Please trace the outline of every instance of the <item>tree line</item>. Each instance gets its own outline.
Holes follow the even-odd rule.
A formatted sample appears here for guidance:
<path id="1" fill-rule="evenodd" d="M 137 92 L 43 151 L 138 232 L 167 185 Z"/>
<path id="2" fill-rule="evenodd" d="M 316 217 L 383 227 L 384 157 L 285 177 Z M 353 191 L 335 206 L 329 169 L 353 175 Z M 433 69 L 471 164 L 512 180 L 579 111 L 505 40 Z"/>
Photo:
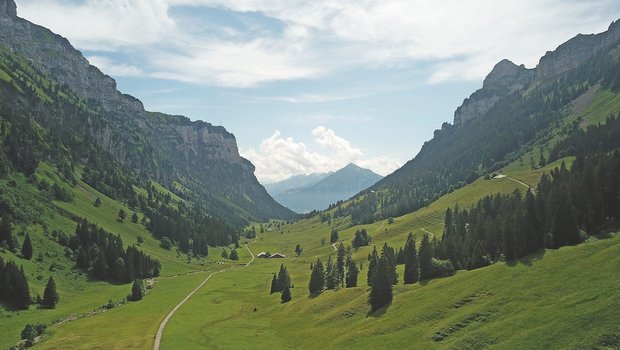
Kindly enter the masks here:
<path id="1" fill-rule="evenodd" d="M 444 235 L 435 248 L 435 256 L 449 260 L 458 268 L 474 269 L 502 260 L 508 261 L 520 258 L 545 248 L 556 248 L 580 243 L 587 235 L 595 235 L 617 227 L 620 219 L 620 152 L 600 153 L 588 156 L 578 156 L 569 170 L 563 162 L 561 166 L 542 176 L 536 192 L 531 190 L 522 195 L 518 190 L 509 195 L 488 196 L 482 199 L 470 210 L 457 208 L 446 210 Z"/>

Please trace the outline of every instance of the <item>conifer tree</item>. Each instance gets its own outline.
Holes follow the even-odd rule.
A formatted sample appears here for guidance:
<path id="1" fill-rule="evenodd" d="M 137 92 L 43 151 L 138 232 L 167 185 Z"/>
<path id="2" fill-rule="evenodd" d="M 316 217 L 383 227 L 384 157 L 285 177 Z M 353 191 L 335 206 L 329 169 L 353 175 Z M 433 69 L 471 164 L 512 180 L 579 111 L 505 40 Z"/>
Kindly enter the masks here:
<path id="1" fill-rule="evenodd" d="M 239 260 L 239 256 L 236 250 L 237 249 L 232 249 L 234 250 L 231 250 L 229 257 L 230 260 L 237 261 Z"/>
<path id="2" fill-rule="evenodd" d="M 351 254 L 347 254 L 346 264 L 347 268 L 346 277 L 346 288 L 350 288 L 355 287 L 357 286 L 357 282 L 359 271 L 356 264 L 353 260 Z"/>
<path id="3" fill-rule="evenodd" d="M 23 245 L 22 244 L 21 252 L 23 256 L 26 260 L 31 260 L 31 259 L 33 255 L 33 248 L 31 240 L 29 233 L 26 233 Z"/>
<path id="4" fill-rule="evenodd" d="M 272 277 L 272 279 L 270 289 L 270 294 L 272 294 L 279 291 L 277 278 L 275 272 Z"/>
<path id="5" fill-rule="evenodd" d="M 375 246 L 374 245 L 373 250 L 369 255 L 368 258 L 367 285 L 371 286 L 373 278 L 373 276 L 375 272 L 378 260 L 378 254 Z"/>
<path id="6" fill-rule="evenodd" d="M 131 301 L 138 301 L 142 299 L 143 297 L 143 288 L 142 283 L 140 279 L 135 279 L 132 285 L 131 293 L 130 295 L 127 299 Z"/>
<path id="7" fill-rule="evenodd" d="M 325 285 L 325 278 L 324 274 L 323 265 L 319 258 L 313 266 L 310 278 L 309 285 L 309 294 L 314 295 L 320 293 L 324 289 Z"/>
<path id="8" fill-rule="evenodd" d="M 139 219 L 138 214 L 135 212 L 132 213 L 131 222 L 134 223 L 138 223 Z"/>
<path id="9" fill-rule="evenodd" d="M 389 278 L 392 282 L 395 286 L 398 282 L 398 276 L 396 272 L 396 257 L 394 253 L 394 249 L 393 248 L 388 246 L 385 242 L 383 247 L 381 255 L 385 257 L 388 264 Z"/>
<path id="10" fill-rule="evenodd" d="M 300 245 L 301 244 L 297 244 L 295 250 L 296 255 L 299 256 L 300 256 L 303 250 Z"/>
<path id="11" fill-rule="evenodd" d="M 371 310 L 375 311 L 391 303 L 392 299 L 392 281 L 390 275 L 390 264 L 386 256 L 382 256 L 377 260 L 376 270 L 372 277 L 371 287 L 368 299 L 371 306 Z"/>
<path id="12" fill-rule="evenodd" d="M 121 208 L 118 213 L 118 221 L 122 223 L 125 219 L 127 214 L 126 213 L 123 208 Z"/>
<path id="13" fill-rule="evenodd" d="M 31 303 L 31 299 L 28 282 L 22 266 L 20 267 L 19 272 L 14 274 L 12 279 L 10 283 L 13 287 L 12 297 L 14 300 L 14 305 L 19 309 L 28 309 Z"/>
<path id="14" fill-rule="evenodd" d="M 325 272 L 325 288 L 328 290 L 333 290 L 337 288 L 338 286 L 338 279 L 337 268 L 333 262 L 330 255 L 326 263 Z"/>
<path id="15" fill-rule="evenodd" d="M 286 303 L 292 300 L 292 296 L 291 294 L 290 287 L 286 285 L 282 291 L 281 298 L 282 303 Z"/>
<path id="16" fill-rule="evenodd" d="M 100 207 L 102 203 L 100 198 L 98 197 L 97 197 L 94 203 L 95 208 L 96 207 Z"/>
<path id="17" fill-rule="evenodd" d="M 415 239 L 412 233 L 409 233 L 403 252 L 405 264 L 404 274 L 403 279 L 405 284 L 412 284 L 417 282 L 419 277 L 419 270 Z"/>
<path id="18" fill-rule="evenodd" d="M 291 285 L 290 278 L 288 272 L 286 268 L 282 263 L 279 271 L 278 274 L 278 292 L 281 291 L 286 287 Z"/>
<path id="19" fill-rule="evenodd" d="M 1 246 L 4 241 L 7 245 L 9 245 L 11 238 L 12 231 L 11 218 L 9 214 L 6 210 L 3 210 L 1 214 L 0 231 L 0 244 Z"/>
<path id="20" fill-rule="evenodd" d="M 427 234 L 425 234 L 421 242 L 419 250 L 419 260 L 420 280 L 429 279 L 432 275 L 432 262 L 433 254 L 432 247 Z"/>
<path id="21" fill-rule="evenodd" d="M 42 303 L 44 307 L 51 308 L 55 308 L 57 303 L 59 300 L 59 296 L 56 289 L 56 285 L 53 279 L 54 278 L 50 276 L 46 285 L 44 292 L 43 298 L 43 302 Z"/>
<path id="22" fill-rule="evenodd" d="M 346 251 L 342 241 L 338 247 L 337 252 L 336 267 L 337 271 L 336 271 L 338 282 L 342 288 L 344 286 L 345 268 Z"/>
<path id="23" fill-rule="evenodd" d="M 337 229 L 333 228 L 331 231 L 330 239 L 330 243 L 332 243 L 332 244 L 337 242 L 339 238 L 339 234 Z"/>

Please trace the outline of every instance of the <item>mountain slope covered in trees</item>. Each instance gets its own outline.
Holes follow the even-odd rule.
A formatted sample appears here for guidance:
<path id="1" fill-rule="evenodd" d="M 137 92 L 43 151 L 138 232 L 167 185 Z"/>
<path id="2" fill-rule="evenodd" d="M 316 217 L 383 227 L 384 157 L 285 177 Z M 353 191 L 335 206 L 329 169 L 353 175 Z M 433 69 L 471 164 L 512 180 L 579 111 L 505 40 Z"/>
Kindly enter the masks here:
<path id="1" fill-rule="evenodd" d="M 391 217 L 399 216 L 423 207 L 445 194 L 472 182 L 477 178 L 492 173 L 517 160 L 528 152 L 536 143 L 545 143 L 556 136 L 555 132 L 563 125 L 564 119 L 580 106 L 578 101 L 597 89 L 616 91 L 620 88 L 620 57 L 618 53 L 620 41 L 620 22 L 613 22 L 606 32 L 594 35 L 578 35 L 544 56 L 536 68 L 528 69 L 505 60 L 499 62 L 485 80 L 482 88 L 473 94 L 456 110 L 454 124 L 445 123 L 436 131 L 432 140 L 426 142 L 416 157 L 354 199 L 341 214 L 351 215 L 353 223 L 368 223 Z M 560 131 L 565 136 L 571 129 Z"/>
<path id="2" fill-rule="evenodd" d="M 251 220 L 265 220 L 271 218 L 290 218 L 294 214 L 273 200 L 255 178 L 253 164 L 239 156 L 235 138 L 222 127 L 199 121 L 193 122 L 184 117 L 147 112 L 140 101 L 117 90 L 115 81 L 90 64 L 66 39 L 17 16 L 16 6 L 13 0 L 1 0 L 0 8 L 0 45 L 5 54 L 14 56 L 13 61 L 22 61 L 31 74 L 41 77 L 29 82 L 22 81 L 11 75 L 19 64 L 14 62 L 3 76 L 6 86 L 3 96 L 3 114 L 7 117 L 14 114 L 31 116 L 42 129 L 51 129 L 61 134 L 52 150 L 33 152 L 23 163 L 31 168 L 43 157 L 58 157 L 59 149 L 67 150 L 63 160 L 65 166 L 87 163 L 98 171 L 104 170 L 100 164 L 95 164 L 93 152 L 88 149 L 96 146 L 102 155 L 115 163 L 129 176 L 143 180 L 152 179 L 181 195 L 211 215 L 225 220 L 231 225 L 241 227 Z M 106 191 L 125 200 L 130 196 L 129 183 L 125 180 L 121 185 L 105 180 Z M 38 145 L 29 137 L 27 144 L 34 148 Z M 72 95 L 70 103 L 57 98 Z M 22 138 L 28 137 L 28 131 L 24 130 Z M 23 103 L 9 103 L 17 99 Z M 26 94 L 26 99 L 17 95 Z M 48 115 L 45 120 L 40 115 Z"/>

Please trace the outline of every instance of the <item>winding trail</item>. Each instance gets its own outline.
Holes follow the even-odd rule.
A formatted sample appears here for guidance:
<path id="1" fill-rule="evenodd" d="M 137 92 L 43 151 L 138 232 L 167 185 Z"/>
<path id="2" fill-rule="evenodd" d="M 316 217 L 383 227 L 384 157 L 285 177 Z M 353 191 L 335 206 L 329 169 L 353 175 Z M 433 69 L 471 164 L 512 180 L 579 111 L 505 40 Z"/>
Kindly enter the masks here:
<path id="1" fill-rule="evenodd" d="M 506 175 L 502 174 L 495 176 L 494 179 L 499 179 L 506 178 L 517 183 L 522 185 L 529 189 L 528 190 L 533 192 L 533 191 L 532 187 L 528 184 L 522 181 Z"/>
<path id="2" fill-rule="evenodd" d="M 174 307 L 162 321 L 159 326 L 155 339 L 153 350 L 159 350 L 164 329 L 168 322 L 181 307 L 202 287 L 208 282 L 211 277 L 217 274 L 230 270 L 235 267 L 229 267 L 231 268 L 224 269 L 214 272 L 210 274 L 192 291 L 180 302 Z M 255 260 L 255 256 L 246 243 L 245 247 L 251 256 L 251 260 L 242 267 L 243 268 L 247 267 Z"/>
<path id="3" fill-rule="evenodd" d="M 421 228 L 421 230 L 425 233 L 429 234 L 434 238 L 436 238 L 436 236 L 434 235 L 435 234 L 429 231 L 425 229 L 427 228 Z"/>

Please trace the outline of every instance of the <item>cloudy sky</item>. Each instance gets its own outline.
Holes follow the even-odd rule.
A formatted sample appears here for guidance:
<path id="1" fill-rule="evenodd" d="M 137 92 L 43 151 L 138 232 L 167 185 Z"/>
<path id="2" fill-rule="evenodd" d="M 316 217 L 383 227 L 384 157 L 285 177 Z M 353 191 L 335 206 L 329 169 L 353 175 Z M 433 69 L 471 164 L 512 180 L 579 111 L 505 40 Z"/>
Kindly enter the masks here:
<path id="1" fill-rule="evenodd" d="M 613 0 L 574 1 L 570 0 L 443 0 L 16 0 L 20 16 L 47 27 L 69 39 L 91 62 L 116 79 L 120 90 L 140 98 L 149 110 L 178 114 L 224 126 L 236 135 L 241 154 L 257 165 L 256 176 L 263 182 L 273 182 L 295 174 L 332 171 L 352 162 L 385 175 L 415 156 L 421 146 L 444 121 L 452 122 L 454 109 L 480 85 L 484 77 L 500 59 L 506 58 L 533 68 L 542 55 L 578 33 L 597 33 L 605 30 L 612 21 L 620 18 L 620 2 Z"/>

